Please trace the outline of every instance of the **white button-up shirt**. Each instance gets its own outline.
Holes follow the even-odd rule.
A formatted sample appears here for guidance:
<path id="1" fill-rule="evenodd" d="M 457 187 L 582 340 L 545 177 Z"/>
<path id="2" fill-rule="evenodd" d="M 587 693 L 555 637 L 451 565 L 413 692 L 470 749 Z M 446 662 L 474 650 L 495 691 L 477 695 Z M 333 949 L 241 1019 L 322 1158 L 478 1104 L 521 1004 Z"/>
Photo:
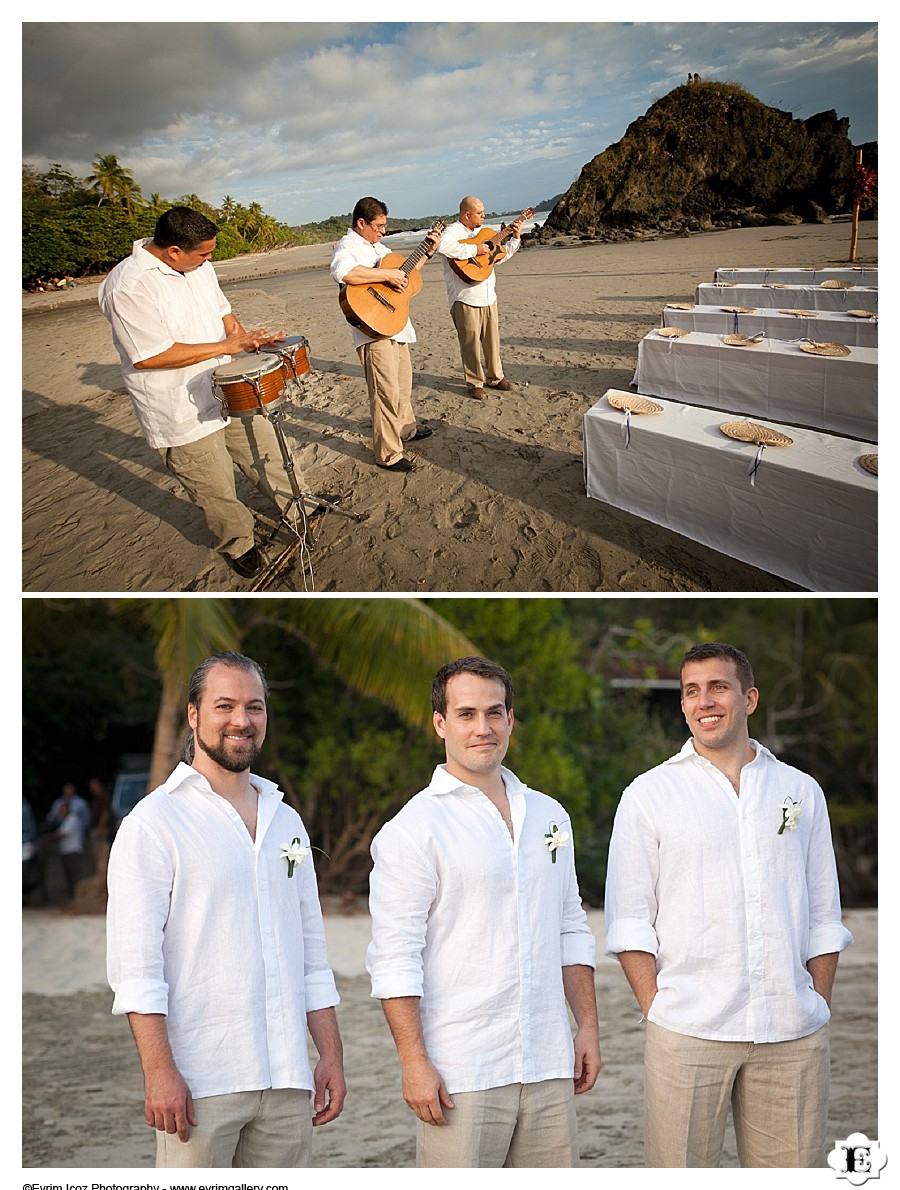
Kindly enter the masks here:
<path id="1" fill-rule="evenodd" d="M 349 229 L 336 245 L 332 257 L 330 269 L 332 278 L 339 284 L 343 284 L 344 276 L 358 265 L 376 269 L 379 265 L 379 261 L 393 251 L 380 243 L 371 243 L 353 229 Z M 400 332 L 391 337 L 397 342 L 410 344 L 416 342 L 416 335 L 410 318 Z M 350 323 L 354 348 L 373 342 L 373 338 Z"/>
<path id="2" fill-rule="evenodd" d="M 163 785 L 143 799 L 122 822 L 112 848 L 109 865 L 108 980 L 115 994 L 113 1013 L 163 1014 L 175 1062 L 195 1098 L 263 1088 L 314 1088 L 307 1052 L 307 1013 L 340 1003 L 328 959 L 311 853 L 295 866 L 291 879 L 280 848 L 297 838 L 307 847 L 310 841 L 299 816 L 282 801 L 281 791 L 270 781 L 251 775 L 259 796 L 255 842 L 229 801 L 217 795 L 199 772 L 182 762 Z"/>
<path id="3" fill-rule="evenodd" d="M 740 797 L 714 765 L 697 753 L 690 739 L 677 755 L 634 780 L 621 797 L 611 838 L 605 905 L 607 955 L 641 950 L 657 956 L 658 990 L 647 1019 L 673 1031 L 697 1037 L 727 1041 L 779 1042 L 810 1034 L 827 1022 L 830 1013 L 804 965 L 813 956 L 842 951 L 853 939 L 842 923 L 837 876 L 826 804 L 821 788 L 810 776 L 776 759 L 770 751 L 751 740 L 757 756 L 741 770 Z M 801 813 L 796 828 L 779 834 L 785 804 L 796 803 Z"/>
<path id="4" fill-rule="evenodd" d="M 453 269 L 447 258 L 460 260 L 474 257 L 477 253 L 478 245 L 464 244 L 459 241 L 473 238 L 479 229 L 474 232 L 457 220 L 445 229 L 437 249 L 442 257 L 442 268 L 450 306 L 457 302 L 477 307 L 488 307 L 496 301 L 496 278 L 494 270 L 484 280 L 472 283 L 463 279 Z M 509 259 L 521 246 L 521 238 L 510 237 L 504 243 L 506 255 L 499 263 Z"/>
<path id="5" fill-rule="evenodd" d="M 595 944 L 578 891 L 571 840 L 557 851 L 554 864 L 544 836 L 553 824 L 571 834 L 569 818 L 560 803 L 525 786 L 506 768 L 502 772 L 514 826 L 513 839 L 498 810 L 480 790 L 459 782 L 440 765 L 427 788 L 411 799 L 379 832 L 372 844 L 374 867 L 370 881 L 372 940 L 366 956 L 374 998 L 418 997 L 426 1050 L 451 1093 L 573 1076 L 574 1050 L 563 990 L 562 966 L 576 964 L 595 965 Z"/>
<path id="6" fill-rule="evenodd" d="M 151 448 L 164 448 L 187 444 L 222 429 L 227 421 L 212 386 L 212 371 L 231 358 L 227 353 L 188 367 L 138 370 L 134 365 L 164 352 L 175 343 L 213 343 L 225 338 L 223 319 L 232 309 L 220 288 L 213 266 L 208 260 L 192 272 L 178 273 L 144 248 L 150 239 L 134 241 L 132 255 L 115 266 L 99 289 L 99 305 L 112 327 L 113 339 L 120 358 L 123 377 L 143 432 Z"/>

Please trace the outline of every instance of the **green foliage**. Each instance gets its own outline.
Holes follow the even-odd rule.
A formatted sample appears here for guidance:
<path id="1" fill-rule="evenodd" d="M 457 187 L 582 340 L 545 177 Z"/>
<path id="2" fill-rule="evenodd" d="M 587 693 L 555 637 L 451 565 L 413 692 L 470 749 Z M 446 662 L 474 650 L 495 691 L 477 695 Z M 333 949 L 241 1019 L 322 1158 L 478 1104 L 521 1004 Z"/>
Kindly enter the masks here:
<path id="1" fill-rule="evenodd" d="M 160 213 L 174 205 L 187 205 L 218 222 L 216 261 L 282 244 L 314 241 L 307 237 L 298 241 L 287 227 L 266 214 L 257 202 L 245 207 L 226 197 L 220 213 L 198 196 L 188 193 L 174 202 L 152 195 L 146 203 L 130 171 L 122 166 L 112 154 L 96 158 L 93 173 L 88 179 L 76 179 L 57 164 L 42 173 L 26 163 L 23 167 L 23 288 L 52 275 L 83 276 L 107 271 L 131 252 L 133 240 L 151 236 Z"/>
<path id="2" fill-rule="evenodd" d="M 219 225 L 219 231 L 216 238 L 216 248 L 212 258 L 215 261 L 230 259 L 247 252 L 251 249 L 242 236 L 232 224 Z"/>
<path id="3" fill-rule="evenodd" d="M 444 750 L 429 724 L 430 680 L 440 661 L 464 654 L 456 643 L 435 647 L 429 635 L 444 620 L 466 635 L 467 648 L 498 660 L 514 677 L 516 722 L 508 763 L 527 784 L 559 799 L 572 816 L 581 891 L 592 905 L 602 902 L 609 834 L 621 793 L 634 777 L 676 752 L 687 737 L 677 688 L 671 689 L 683 651 L 700 641 L 725 640 L 748 652 L 761 698 L 750 731 L 782 759 L 814 775 L 827 794 L 844 904 L 873 903 L 877 895 L 876 723 L 877 719 L 877 601 L 872 599 L 572 598 L 446 598 L 419 600 L 265 598 L 201 600 L 238 631 L 238 648 L 266 663 L 270 685 L 270 728 L 258 771 L 277 780 L 328 858 L 315 857 L 323 890 L 365 892 L 370 868 L 369 845 L 379 826 L 428 781 Z M 40 812 L 64 780 L 113 775 L 122 751 L 150 751 L 162 684 L 157 666 L 184 652 L 210 625 L 200 606 L 195 620 L 178 619 L 178 635 L 171 639 L 162 601 L 127 600 L 127 610 L 146 608 L 147 616 L 121 615 L 123 601 L 42 599 L 23 604 L 23 648 L 25 791 Z M 347 668 L 355 653 L 381 655 L 410 675 L 404 714 L 348 685 L 333 667 Z M 406 608 L 417 609 L 418 622 L 403 621 Z"/>

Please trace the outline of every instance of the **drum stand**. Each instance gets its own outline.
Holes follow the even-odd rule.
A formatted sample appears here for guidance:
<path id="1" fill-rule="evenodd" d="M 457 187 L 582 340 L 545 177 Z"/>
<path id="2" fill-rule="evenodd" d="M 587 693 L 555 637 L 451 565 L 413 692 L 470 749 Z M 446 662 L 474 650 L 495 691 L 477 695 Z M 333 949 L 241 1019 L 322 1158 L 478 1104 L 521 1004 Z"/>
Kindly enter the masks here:
<path id="1" fill-rule="evenodd" d="M 271 409 L 262 405 L 260 411 L 270 420 L 281 451 L 284 468 L 292 490 L 292 498 L 281 514 L 280 523 L 285 526 L 295 539 L 262 573 L 253 585 L 252 589 L 262 589 L 283 571 L 294 556 L 299 551 L 305 590 L 315 589 L 314 576 L 309 550 L 311 535 L 307 512 L 334 512 L 356 522 L 365 520 L 368 514 L 353 513 L 318 495 L 302 492 L 297 481 L 294 462 L 282 425 L 284 411 L 279 406 Z"/>

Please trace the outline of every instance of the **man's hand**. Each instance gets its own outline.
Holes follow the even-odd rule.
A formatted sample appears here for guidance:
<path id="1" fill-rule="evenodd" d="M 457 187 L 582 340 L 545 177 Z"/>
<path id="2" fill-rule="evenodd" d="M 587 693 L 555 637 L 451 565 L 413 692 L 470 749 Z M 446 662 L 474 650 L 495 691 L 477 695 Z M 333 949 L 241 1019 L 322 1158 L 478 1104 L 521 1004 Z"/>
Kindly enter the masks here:
<path id="1" fill-rule="evenodd" d="M 329 1123 L 341 1115 L 347 1092 L 341 1061 L 322 1057 L 315 1067 L 314 1078 L 315 1089 L 314 1098 L 314 1114 L 312 1122 L 314 1127 Z"/>
<path id="2" fill-rule="evenodd" d="M 404 1100 L 420 1120 L 430 1125 L 444 1125 L 448 1123 L 442 1109 L 452 1109 L 454 1105 L 451 1098 L 439 1073 L 428 1059 L 421 1059 L 414 1062 L 409 1061 L 403 1066 L 402 1087 Z"/>
<path id="3" fill-rule="evenodd" d="M 401 291 L 405 290 L 409 283 L 408 275 L 401 269 L 389 269 L 379 270 L 379 281 L 382 281 L 396 290 Z"/>
<path id="4" fill-rule="evenodd" d="M 580 1029 L 577 1033 L 574 1040 L 575 1057 L 574 1076 L 574 1090 L 576 1095 L 589 1091 L 595 1084 L 601 1068 L 601 1058 L 598 1034 L 595 1030 L 587 1029 Z"/>
<path id="5" fill-rule="evenodd" d="M 261 329 L 247 332 L 241 328 L 229 334 L 221 344 L 221 353 L 232 355 L 255 351 L 260 347 L 277 339 L 283 337 L 283 332 L 273 332 L 267 329 Z"/>
<path id="6" fill-rule="evenodd" d="M 197 1125 L 190 1089 L 174 1065 L 167 1070 L 145 1074 L 145 1118 L 147 1123 L 158 1130 L 177 1135 L 182 1142 L 188 1141 L 189 1127 Z"/>

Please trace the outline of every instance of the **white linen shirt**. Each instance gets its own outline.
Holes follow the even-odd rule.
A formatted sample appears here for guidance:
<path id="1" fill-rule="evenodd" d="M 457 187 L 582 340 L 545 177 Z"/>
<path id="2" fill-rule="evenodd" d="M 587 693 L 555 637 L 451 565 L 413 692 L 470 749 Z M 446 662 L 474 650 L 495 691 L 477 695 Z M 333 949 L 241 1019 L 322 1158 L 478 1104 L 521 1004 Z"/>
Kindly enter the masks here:
<path id="1" fill-rule="evenodd" d="M 563 989 L 562 966 L 577 964 L 595 966 L 595 942 L 579 897 L 571 840 L 557 851 L 554 864 L 544 837 L 553 824 L 572 834 L 568 816 L 560 803 L 522 784 L 509 769 L 502 770 L 514 828 L 513 839 L 498 810 L 482 792 L 457 780 L 440 764 L 428 785 L 379 831 L 372 844 L 374 867 L 370 880 L 372 936 L 366 959 L 374 998 L 418 997 L 426 1049 L 450 1093 L 574 1076 L 574 1049 Z"/>
<path id="2" fill-rule="evenodd" d="M 123 377 L 142 430 L 150 447 L 164 448 L 191 443 L 223 428 L 228 420 L 211 384 L 213 370 L 231 358 L 227 353 L 183 368 L 137 370 L 134 365 L 164 352 L 175 343 L 213 343 L 225 338 L 223 319 L 232 309 L 221 290 L 212 264 L 208 260 L 192 272 L 178 273 L 144 248 L 150 239 L 135 240 L 131 256 L 120 262 L 108 275 L 99 289 L 99 305 L 111 325 L 114 343 L 119 355 Z"/>
<path id="3" fill-rule="evenodd" d="M 445 229 L 437 249 L 441 255 L 443 272 L 450 308 L 456 301 L 476 307 L 488 307 L 496 301 L 496 278 L 494 270 L 482 281 L 473 283 L 464 280 L 454 271 L 448 259 L 468 259 L 477 255 L 478 245 L 461 244 L 460 240 L 471 239 L 480 229 L 473 231 L 457 220 Z M 505 243 L 506 255 L 498 264 L 507 260 L 521 247 L 521 238 L 511 237 Z"/>
<path id="4" fill-rule="evenodd" d="M 690 739 L 677 755 L 639 777 L 624 791 L 615 819 L 610 846 L 605 906 L 607 956 L 634 950 L 656 955 L 659 987 L 647 1019 L 675 1032 L 720 1041 L 778 1042 L 806 1036 L 825 1024 L 831 1015 L 804 965 L 813 956 L 842 951 L 853 939 L 842 924 L 839 891 L 826 804 L 822 790 L 810 776 L 782 762 L 754 740 L 749 741 L 757 756 L 741 770 L 740 797 L 715 765 L 697 753 Z M 786 798 L 800 806 L 797 828 L 778 834 Z"/>
<path id="5" fill-rule="evenodd" d="M 312 855 L 296 865 L 291 879 L 280 848 L 297 837 L 305 847 L 310 841 L 299 816 L 284 801 L 276 784 L 251 774 L 259 796 L 255 842 L 231 804 L 214 792 L 203 775 L 182 762 L 164 784 L 140 801 L 121 823 L 111 850 L 108 875 L 107 976 L 114 993 L 113 1014 L 164 1014 L 173 1057 L 194 1098 L 265 1088 L 314 1089 L 307 1049 L 307 1013 L 340 1003 L 327 957 Z"/>
<path id="6" fill-rule="evenodd" d="M 371 243 L 353 229 L 349 229 L 336 245 L 332 257 L 330 269 L 332 278 L 339 284 L 343 284 L 343 277 L 356 266 L 361 265 L 370 268 L 378 267 L 379 261 L 392 252 L 381 243 Z M 416 336 L 411 320 L 407 319 L 406 325 L 392 337 L 396 342 L 410 344 L 416 342 Z M 352 332 L 354 349 L 371 342 L 376 341 L 357 327 L 348 324 Z"/>

